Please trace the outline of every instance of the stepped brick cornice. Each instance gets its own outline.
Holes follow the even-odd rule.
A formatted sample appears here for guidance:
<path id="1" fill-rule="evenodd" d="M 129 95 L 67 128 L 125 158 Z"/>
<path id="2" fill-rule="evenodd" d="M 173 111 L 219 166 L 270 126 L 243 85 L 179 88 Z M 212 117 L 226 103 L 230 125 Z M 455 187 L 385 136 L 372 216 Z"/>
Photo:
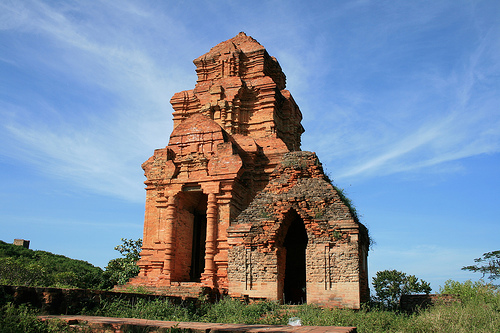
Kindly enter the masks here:
<path id="1" fill-rule="evenodd" d="M 298 107 L 290 94 L 285 88 L 286 78 L 277 60 L 269 55 L 263 46 L 254 39 L 241 32 L 235 37 L 219 44 L 214 47 L 207 53 L 194 60 L 198 76 L 198 80 L 194 89 L 177 93 L 172 97 L 171 102 L 174 109 L 174 128 L 191 114 L 200 112 L 211 118 L 230 134 L 240 134 L 258 139 L 267 138 L 280 138 L 291 151 L 300 149 L 300 137 L 304 130 L 300 123 L 302 115 Z"/>
<path id="2" fill-rule="evenodd" d="M 141 286 L 163 294 L 178 295 L 180 290 L 195 294 L 206 289 L 236 297 L 264 298 L 294 303 L 307 302 L 330 306 L 359 308 L 361 300 L 368 300 L 368 291 L 366 262 L 369 241 L 367 231 L 333 185 L 329 182 L 315 153 L 301 152 L 302 115 L 289 91 L 285 89 L 286 78 L 277 60 L 269 55 L 262 45 L 242 32 L 236 36 L 213 47 L 210 51 L 194 60 L 198 79 L 193 89 L 176 93 L 171 99 L 174 127 L 166 147 L 159 149 L 142 165 L 146 178 L 146 201 L 143 243 L 139 275 L 129 281 L 129 285 Z"/>

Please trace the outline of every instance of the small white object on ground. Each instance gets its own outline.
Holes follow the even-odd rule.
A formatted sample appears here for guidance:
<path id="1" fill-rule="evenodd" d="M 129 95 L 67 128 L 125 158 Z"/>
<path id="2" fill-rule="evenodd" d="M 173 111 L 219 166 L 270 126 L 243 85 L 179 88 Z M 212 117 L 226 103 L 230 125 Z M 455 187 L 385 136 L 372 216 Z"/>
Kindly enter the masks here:
<path id="1" fill-rule="evenodd" d="M 288 325 L 291 326 L 302 326 L 301 319 L 297 317 L 291 317 L 290 319 L 289 317 Z"/>

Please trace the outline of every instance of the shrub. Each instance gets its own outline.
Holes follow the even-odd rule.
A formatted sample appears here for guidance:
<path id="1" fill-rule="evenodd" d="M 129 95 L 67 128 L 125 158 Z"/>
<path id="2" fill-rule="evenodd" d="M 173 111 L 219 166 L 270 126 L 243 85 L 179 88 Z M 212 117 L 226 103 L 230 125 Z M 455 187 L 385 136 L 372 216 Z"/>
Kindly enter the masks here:
<path id="1" fill-rule="evenodd" d="M 0 331 L 6 333 L 11 333 L 38 332 L 48 332 L 47 327 L 36 318 L 34 311 L 26 306 L 22 305 L 19 307 L 15 307 L 12 303 L 7 303 L 0 308 Z"/>
<path id="2" fill-rule="evenodd" d="M 469 280 L 462 283 L 448 279 L 440 290 L 441 294 L 452 294 L 457 296 L 462 301 L 446 305 L 436 305 L 420 313 L 409 321 L 407 326 L 412 329 L 408 332 L 500 332 L 500 292 L 498 288 L 483 281 L 473 282 Z"/>
<path id="3" fill-rule="evenodd" d="M 400 296 L 415 293 L 424 293 L 428 294 L 431 290 L 430 284 L 422 280 L 420 280 L 413 275 L 408 275 L 405 273 L 394 270 L 385 270 L 377 272 L 375 277 L 373 279 L 373 286 L 376 293 L 376 297 L 374 297 L 374 301 L 379 304 L 388 309 L 395 309 L 399 307 Z"/>
<path id="4" fill-rule="evenodd" d="M 136 263 L 140 258 L 140 254 L 142 243 L 142 239 L 133 240 L 121 238 L 123 244 L 115 247 L 114 249 L 120 252 L 123 257 L 110 260 L 105 269 L 104 276 L 110 286 L 126 284 L 130 278 L 137 276 L 140 270 Z"/>
<path id="5" fill-rule="evenodd" d="M 482 280 L 474 282 L 470 280 L 461 283 L 453 280 L 448 280 L 443 287 L 440 288 L 440 294 L 450 294 L 458 296 L 463 304 L 488 304 L 493 306 L 498 311 L 500 311 L 500 287 L 494 285 L 490 283 L 486 283 Z"/>
<path id="6" fill-rule="evenodd" d="M 85 261 L 72 259 L 59 255 L 44 251 L 36 251 L 0 241 L 0 283 L 10 285 L 49 287 L 60 287 L 89 288 L 98 289 L 102 287 L 104 283 L 102 269 L 96 267 Z"/>
<path id="7" fill-rule="evenodd" d="M 50 276 L 42 265 L 27 258 L 21 257 L 17 258 L 13 257 L 0 258 L 0 284 L 10 285 L 31 286 L 48 286 L 52 284 Z"/>
<path id="8" fill-rule="evenodd" d="M 37 317 L 37 314 L 35 310 L 25 305 L 15 306 L 11 303 L 7 303 L 0 307 L 0 332 L 5 333 L 48 333 L 71 332 L 81 332 L 79 333 L 91 332 L 90 328 L 80 327 L 70 327 L 63 321 L 55 319 L 44 322 L 40 321 Z"/>

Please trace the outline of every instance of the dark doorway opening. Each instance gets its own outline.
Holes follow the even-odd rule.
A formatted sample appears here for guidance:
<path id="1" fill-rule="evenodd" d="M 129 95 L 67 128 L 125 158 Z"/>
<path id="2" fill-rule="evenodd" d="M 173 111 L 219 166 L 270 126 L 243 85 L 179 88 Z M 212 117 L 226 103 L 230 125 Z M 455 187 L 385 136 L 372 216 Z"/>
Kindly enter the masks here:
<path id="1" fill-rule="evenodd" d="M 306 292 L 306 250 L 308 239 L 303 220 L 293 209 L 286 218 L 285 223 L 289 218 L 291 222 L 284 241 L 284 246 L 286 250 L 286 261 L 284 285 L 284 302 L 287 304 L 302 304 L 307 303 Z"/>
<path id="2" fill-rule="evenodd" d="M 204 258 L 205 254 L 206 228 L 207 222 L 207 218 L 205 213 L 195 211 L 194 214 L 193 227 L 192 250 L 191 263 L 189 275 L 192 282 L 199 282 L 205 267 L 205 262 Z"/>
<path id="3" fill-rule="evenodd" d="M 175 276 L 173 281 L 188 282 L 201 282 L 201 275 L 204 271 L 205 265 L 204 259 L 205 255 L 206 227 L 207 220 L 206 213 L 208 196 L 201 191 L 199 186 L 195 185 L 183 188 L 183 191 L 177 194 L 177 223 L 175 233 L 176 243 L 174 251 L 176 255 L 175 262 Z"/>

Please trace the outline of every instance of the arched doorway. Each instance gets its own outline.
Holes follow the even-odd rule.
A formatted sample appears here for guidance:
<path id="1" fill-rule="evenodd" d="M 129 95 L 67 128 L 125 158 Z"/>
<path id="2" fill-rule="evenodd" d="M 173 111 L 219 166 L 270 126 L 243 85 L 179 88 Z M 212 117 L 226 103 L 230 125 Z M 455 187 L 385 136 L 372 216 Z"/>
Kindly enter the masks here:
<path id="1" fill-rule="evenodd" d="M 284 302 L 287 304 L 303 304 L 307 302 L 306 287 L 306 250 L 308 239 L 303 220 L 293 209 L 285 217 L 283 223 L 287 224 L 290 223 L 284 241 L 283 246 L 286 250 L 286 263 L 285 270 L 284 287 L 283 291 L 284 295 Z"/>

